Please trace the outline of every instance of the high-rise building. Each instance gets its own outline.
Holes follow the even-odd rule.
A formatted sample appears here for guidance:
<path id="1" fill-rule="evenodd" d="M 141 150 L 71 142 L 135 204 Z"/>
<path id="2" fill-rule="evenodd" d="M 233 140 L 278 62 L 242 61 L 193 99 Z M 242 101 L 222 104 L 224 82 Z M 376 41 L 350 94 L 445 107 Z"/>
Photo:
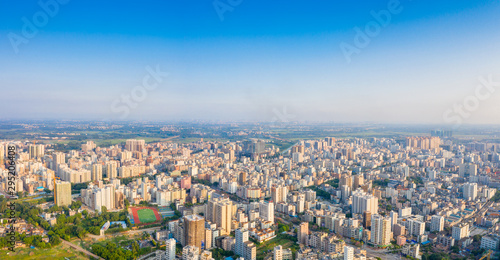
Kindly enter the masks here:
<path id="1" fill-rule="evenodd" d="M 64 164 L 65 162 L 65 154 L 60 152 L 54 152 L 52 155 L 52 170 L 57 171 L 60 164 Z"/>
<path id="2" fill-rule="evenodd" d="M 372 221 L 371 219 L 372 224 L 371 233 L 371 242 L 374 244 L 383 246 L 386 245 L 390 244 L 391 234 L 391 230 L 390 225 L 391 221 L 390 218 L 385 218 L 379 215 L 372 215 Z"/>
<path id="3" fill-rule="evenodd" d="M 412 211 L 411 207 L 408 207 L 404 208 L 400 208 L 399 211 L 399 217 L 403 218 L 404 217 L 410 216 L 412 215 Z"/>
<path id="4" fill-rule="evenodd" d="M 271 196 L 274 203 L 286 202 L 288 192 L 288 188 L 286 186 L 278 185 L 277 186 L 273 186 L 271 189 Z"/>
<path id="5" fill-rule="evenodd" d="M 150 201 L 150 186 L 147 179 L 145 178 L 141 184 L 141 191 L 142 199 L 145 201 Z"/>
<path id="6" fill-rule="evenodd" d="M 243 148 L 245 152 L 254 155 L 258 155 L 265 152 L 265 141 L 261 140 L 248 140 L 243 143 Z"/>
<path id="7" fill-rule="evenodd" d="M 32 159 L 39 158 L 44 156 L 44 145 L 40 144 L 38 145 L 29 145 L 28 148 L 29 155 L 30 159 Z"/>
<path id="8" fill-rule="evenodd" d="M 361 190 L 358 190 L 352 193 L 352 205 L 353 213 L 357 214 L 361 214 L 366 211 L 370 211 L 373 215 L 378 213 L 378 198 L 372 195 L 368 194 Z"/>
<path id="9" fill-rule="evenodd" d="M 205 228 L 205 236 L 204 245 L 204 249 L 211 249 L 212 247 L 213 233 L 211 229 L 209 228 Z"/>
<path id="10" fill-rule="evenodd" d="M 118 168 L 118 162 L 116 161 L 108 161 L 105 166 L 106 176 L 107 178 L 112 179 L 117 178 L 118 174 L 117 170 Z"/>
<path id="11" fill-rule="evenodd" d="M 336 140 L 335 138 L 331 137 L 326 137 L 325 139 L 325 143 L 326 141 L 328 146 L 333 146 Z"/>
<path id="12" fill-rule="evenodd" d="M 232 210 L 233 208 L 231 200 L 228 198 L 211 198 L 207 204 L 206 217 L 209 222 L 215 223 L 218 227 L 222 229 L 220 235 L 226 235 L 231 232 L 232 214 Z"/>
<path id="13" fill-rule="evenodd" d="M 432 215 L 431 221 L 430 232 L 435 231 L 439 232 L 443 230 L 444 226 L 444 218 L 443 216 L 435 215 L 433 217 Z"/>
<path id="14" fill-rule="evenodd" d="M 96 144 L 92 141 L 87 141 L 86 143 L 81 146 L 82 151 L 87 152 L 88 152 L 96 148 Z"/>
<path id="15" fill-rule="evenodd" d="M 180 187 L 183 189 L 190 189 L 191 187 L 191 176 L 183 176 L 181 179 L 180 183 Z"/>
<path id="16" fill-rule="evenodd" d="M 408 230 L 408 234 L 417 237 L 424 234 L 425 232 L 425 222 L 421 221 L 421 218 L 417 217 L 409 217 L 405 218 L 402 218 L 398 220 L 398 224 L 399 223 L 405 226 L 406 230 Z"/>
<path id="17" fill-rule="evenodd" d="M 4 164 L 4 159 L 6 151 L 6 149 L 4 145 L 0 144 L 0 164 Z"/>
<path id="18" fill-rule="evenodd" d="M 298 238 L 298 242 L 301 244 L 309 245 L 308 244 L 308 239 L 309 233 L 308 222 L 302 222 L 299 227 L 298 233 L 297 234 Z"/>
<path id="19" fill-rule="evenodd" d="M 441 139 L 438 137 L 407 137 L 406 140 L 406 146 L 409 147 L 420 149 L 434 149 L 439 148 L 440 142 L 441 144 Z"/>
<path id="20" fill-rule="evenodd" d="M 344 246 L 344 260 L 354 260 L 354 248 L 349 246 Z"/>
<path id="21" fill-rule="evenodd" d="M 283 260 L 283 249 L 281 245 L 274 247 L 273 254 L 273 260 Z"/>
<path id="22" fill-rule="evenodd" d="M 166 260 L 175 260 L 176 252 L 176 240 L 173 238 L 169 238 L 171 239 L 166 240 L 165 245 L 166 243 L 166 250 L 165 254 Z"/>
<path id="23" fill-rule="evenodd" d="M 185 245 L 197 246 L 200 250 L 204 249 L 205 229 L 205 219 L 198 215 L 189 215 L 184 217 L 184 229 L 185 241 Z"/>
<path id="24" fill-rule="evenodd" d="M 274 204 L 271 200 L 270 202 L 265 201 L 261 201 L 260 204 L 259 209 L 260 217 L 267 221 L 269 221 L 273 223 L 274 225 Z"/>
<path id="25" fill-rule="evenodd" d="M 452 131 L 450 130 L 444 130 L 438 129 L 440 130 L 431 130 L 431 136 L 442 137 L 452 137 Z"/>
<path id="26" fill-rule="evenodd" d="M 498 250 L 500 245 L 500 237 L 497 235 L 484 235 L 486 236 L 482 236 L 481 241 L 480 248 L 490 250 Z"/>
<path id="27" fill-rule="evenodd" d="M 477 183 L 467 183 L 463 185 L 463 198 L 466 200 L 475 200 L 477 196 Z"/>
<path id="28" fill-rule="evenodd" d="M 246 184 L 247 174 L 245 171 L 241 171 L 243 172 L 240 172 L 239 177 L 239 185 L 244 186 Z"/>
<path id="29" fill-rule="evenodd" d="M 55 204 L 58 206 L 69 206 L 71 203 L 71 184 L 70 182 L 60 181 L 56 181 L 56 185 L 55 190 L 56 188 L 55 195 Z"/>
<path id="30" fill-rule="evenodd" d="M 244 251 L 243 258 L 246 260 L 256 260 L 256 247 L 254 243 L 250 241 L 246 241 L 244 244 Z"/>
<path id="31" fill-rule="evenodd" d="M 365 229 L 369 229 L 371 226 L 371 213 L 370 211 L 367 211 L 363 212 L 363 226 Z"/>
<path id="32" fill-rule="evenodd" d="M 201 251 L 199 247 L 193 246 L 187 245 L 189 246 L 184 246 L 182 252 L 182 260 L 199 260 L 200 254 Z"/>
<path id="33" fill-rule="evenodd" d="M 91 171 L 91 175 L 92 181 L 98 181 L 102 180 L 102 165 L 100 164 L 93 164 L 92 167 Z"/>
<path id="34" fill-rule="evenodd" d="M 353 190 L 355 190 L 359 187 L 364 185 L 364 179 L 363 175 L 359 174 L 354 176 L 354 183 Z"/>
<path id="35" fill-rule="evenodd" d="M 459 165 L 459 177 L 477 176 L 477 164 L 473 163 L 467 163 L 463 164 L 463 163 Z"/>
<path id="36" fill-rule="evenodd" d="M 347 203 L 348 200 L 351 195 L 351 188 L 347 185 L 342 185 L 340 186 L 341 192 L 341 198 L 344 203 Z"/>
<path id="37" fill-rule="evenodd" d="M 305 193 L 305 199 L 306 201 L 310 201 L 312 202 L 316 201 L 316 191 L 310 190 L 306 190 Z"/>
<path id="38" fill-rule="evenodd" d="M 189 176 L 193 176 L 194 177 L 198 175 L 198 167 L 196 166 L 192 166 L 188 168 L 188 174 Z"/>
<path id="39" fill-rule="evenodd" d="M 463 238 L 469 236 L 469 225 L 467 224 L 461 223 L 463 224 L 456 225 L 452 227 L 452 238 L 456 240 L 454 241 L 458 241 Z"/>
<path id="40" fill-rule="evenodd" d="M 103 205 L 108 210 L 119 208 L 123 208 L 124 200 L 124 196 L 122 192 L 116 191 L 115 185 L 111 184 L 107 184 L 100 187 L 98 186 L 91 186 L 87 189 L 82 189 L 81 194 L 82 202 L 86 205 L 94 210 L 101 212 Z"/>
<path id="41" fill-rule="evenodd" d="M 243 256 L 245 253 L 245 242 L 247 242 L 249 237 L 249 233 L 248 229 L 244 228 L 240 228 L 235 231 L 235 253 L 240 256 Z"/>
<path id="42" fill-rule="evenodd" d="M 343 174 L 340 179 L 339 187 L 340 186 L 345 185 L 349 187 L 352 191 L 352 176 L 347 174 Z"/>
<path id="43" fill-rule="evenodd" d="M 126 140 L 125 149 L 132 152 L 138 151 L 139 152 L 143 152 L 143 151 L 145 148 L 145 140 L 141 140 L 129 139 L 130 140 Z"/>
<path id="44" fill-rule="evenodd" d="M 398 213 L 394 211 L 392 211 L 390 212 L 391 226 L 391 231 L 393 231 L 393 227 L 396 223 L 397 224 L 398 217 Z"/>

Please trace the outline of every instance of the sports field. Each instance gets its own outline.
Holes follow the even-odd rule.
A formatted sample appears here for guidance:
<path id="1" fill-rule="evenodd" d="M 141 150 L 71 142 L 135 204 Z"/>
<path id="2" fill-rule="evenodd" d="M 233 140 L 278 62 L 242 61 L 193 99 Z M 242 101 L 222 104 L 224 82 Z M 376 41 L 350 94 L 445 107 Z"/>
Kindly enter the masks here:
<path id="1" fill-rule="evenodd" d="M 156 217 L 153 211 L 154 210 L 148 209 L 141 209 L 137 211 L 140 223 L 148 223 L 156 221 Z"/>
<path id="2" fill-rule="evenodd" d="M 162 220 L 161 219 L 161 217 L 157 209 L 152 207 L 137 207 L 139 208 L 132 207 L 134 208 L 130 208 L 134 221 L 135 226 L 136 225 L 141 224 L 145 224 L 154 222 Z"/>

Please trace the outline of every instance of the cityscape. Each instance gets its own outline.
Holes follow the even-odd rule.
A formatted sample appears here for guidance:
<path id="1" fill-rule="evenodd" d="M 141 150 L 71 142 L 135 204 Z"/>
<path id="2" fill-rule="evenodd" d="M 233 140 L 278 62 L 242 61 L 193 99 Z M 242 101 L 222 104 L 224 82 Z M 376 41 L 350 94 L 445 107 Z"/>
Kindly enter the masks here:
<path id="1" fill-rule="evenodd" d="M 0 1 L 0 196 L 0 259 L 31 260 L 349 260 L 500 260 L 500 94 L 496 91 L 500 86 L 500 2 L 496 0 L 462 1 L 363 0 L 349 1 L 268 1 L 222 0 L 200 1 L 82 1 L 60 0 Z"/>
<path id="2" fill-rule="evenodd" d="M 2 169 L 1 206 L 4 211 L 1 244 L 8 249 L 1 255 L 20 259 L 29 252 L 50 252 L 63 255 L 69 251 L 75 259 L 315 259 L 446 259 L 497 257 L 499 245 L 500 179 L 498 172 L 500 161 L 499 134 L 491 131 L 489 136 L 456 135 L 452 130 L 434 129 L 419 135 L 403 132 L 406 127 L 391 127 L 402 132 L 391 138 L 376 126 L 294 124 L 281 126 L 257 123 L 206 124 L 202 123 L 147 123 L 149 130 L 142 131 L 145 136 L 154 136 L 153 132 L 162 131 L 157 140 L 123 139 L 136 124 L 112 123 L 101 124 L 75 121 L 70 122 L 11 122 L 2 124 L 3 135 L 16 136 L 37 132 L 29 138 L 0 142 L 0 157 L 3 165 L 15 164 L 16 179 L 9 178 L 13 168 Z M 94 132 L 107 136 L 113 131 L 115 139 L 80 140 Z M 307 139 L 289 138 L 301 134 L 304 129 L 314 130 L 319 137 Z M 341 138 L 321 137 L 324 129 L 335 130 Z M 15 241 L 11 244 L 9 229 L 15 233 Z"/>

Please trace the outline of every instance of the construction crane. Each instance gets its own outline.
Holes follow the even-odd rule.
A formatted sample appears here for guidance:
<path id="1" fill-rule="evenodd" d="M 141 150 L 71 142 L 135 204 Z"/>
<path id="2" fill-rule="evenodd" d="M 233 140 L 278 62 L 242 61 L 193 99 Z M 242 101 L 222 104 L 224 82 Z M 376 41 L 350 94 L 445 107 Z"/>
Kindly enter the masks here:
<path id="1" fill-rule="evenodd" d="M 484 260 L 486 258 L 488 260 L 490 260 L 491 256 L 491 254 L 494 252 L 491 250 L 489 250 L 487 254 L 483 255 L 479 260 Z"/>
<path id="2" fill-rule="evenodd" d="M 60 179 L 60 178 L 55 176 L 55 172 L 54 174 L 53 183 L 54 203 L 54 205 L 57 205 L 57 194 L 56 183 L 56 179 Z"/>

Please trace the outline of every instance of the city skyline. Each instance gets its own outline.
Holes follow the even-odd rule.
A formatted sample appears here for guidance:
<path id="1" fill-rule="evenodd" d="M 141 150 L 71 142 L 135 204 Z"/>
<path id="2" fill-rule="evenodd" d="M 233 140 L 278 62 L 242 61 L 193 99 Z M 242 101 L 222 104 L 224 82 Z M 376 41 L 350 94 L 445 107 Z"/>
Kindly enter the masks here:
<path id="1" fill-rule="evenodd" d="M 500 1 L 359 0 L 355 1 L 252 1 L 244 0 L 170 1 L 149 0 L 97 1 L 54 0 L 0 1 L 0 227 L 0 259 L 29 259 L 34 258 L 125 260 L 387 260 L 414 259 L 425 260 L 500 259 L 500 48 Z"/>
<path id="2" fill-rule="evenodd" d="M 461 114 L 455 108 L 456 104 L 467 104 L 469 97 L 479 97 L 475 88 L 485 80 L 496 86 L 500 79 L 499 67 L 500 54 L 494 43 L 498 40 L 498 12 L 500 4 L 494 1 L 463 3 L 452 1 L 433 3 L 422 1 L 361 1 L 354 3 L 259 2 L 235 1 L 226 11 L 214 2 L 162 3 L 151 1 L 140 4 L 125 1 L 119 6 L 94 2 L 58 1 L 57 7 L 38 4 L 34 1 L 26 4 L 4 4 L 0 27 L 1 83 L 4 88 L 1 119 L 171 120 L 220 120 L 281 122 L 310 121 L 448 124 L 500 124 L 499 97 L 495 90 Z M 364 45 L 356 45 L 357 28 L 367 29 L 374 21 L 379 27 Z M 37 32 L 34 36 L 22 32 L 26 24 L 32 24 Z M 133 90 L 138 98 L 131 103 L 123 102 L 122 95 L 133 96 Z M 348 54 L 352 46 L 358 52 Z M 480 95 L 486 95 L 484 87 Z"/>

